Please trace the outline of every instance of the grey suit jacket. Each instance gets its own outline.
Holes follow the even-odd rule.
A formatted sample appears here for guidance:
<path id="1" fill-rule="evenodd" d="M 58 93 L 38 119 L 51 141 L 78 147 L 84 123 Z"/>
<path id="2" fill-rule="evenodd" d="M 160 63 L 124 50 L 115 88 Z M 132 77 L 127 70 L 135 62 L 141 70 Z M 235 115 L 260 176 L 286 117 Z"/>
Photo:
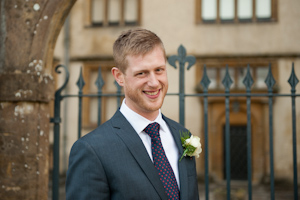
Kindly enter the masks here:
<path id="1" fill-rule="evenodd" d="M 95 199 L 100 200 L 168 200 L 156 169 L 153 164 L 145 148 L 141 139 L 120 111 L 117 111 L 113 117 L 93 131 L 76 141 L 72 147 L 69 159 L 69 167 L 67 172 L 66 189 L 66 200 L 91 200 Z M 177 163 L 179 167 L 180 189 L 180 200 L 198 200 L 198 188 L 195 162 L 194 158 L 186 157 Z M 176 122 L 163 116 L 164 119 L 168 125 L 178 147 L 181 156 L 183 151 L 180 139 L 180 131 L 188 131 Z"/>

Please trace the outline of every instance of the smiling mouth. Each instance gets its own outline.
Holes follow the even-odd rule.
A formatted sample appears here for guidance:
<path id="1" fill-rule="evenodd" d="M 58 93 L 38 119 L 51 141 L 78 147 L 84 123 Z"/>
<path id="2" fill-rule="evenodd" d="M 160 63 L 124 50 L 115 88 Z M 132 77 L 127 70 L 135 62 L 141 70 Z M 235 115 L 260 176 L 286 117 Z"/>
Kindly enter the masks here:
<path id="1" fill-rule="evenodd" d="M 146 91 L 144 92 L 145 94 L 153 96 L 158 94 L 160 90 L 156 90 L 158 91 L 149 92 L 151 91 Z"/>

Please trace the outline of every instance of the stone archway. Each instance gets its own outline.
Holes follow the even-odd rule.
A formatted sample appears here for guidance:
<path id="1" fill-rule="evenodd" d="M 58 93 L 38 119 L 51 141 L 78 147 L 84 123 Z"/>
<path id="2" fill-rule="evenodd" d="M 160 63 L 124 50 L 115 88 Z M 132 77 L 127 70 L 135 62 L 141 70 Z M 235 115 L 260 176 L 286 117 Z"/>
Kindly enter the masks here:
<path id="1" fill-rule="evenodd" d="M 49 165 L 48 161 L 49 113 L 49 102 L 53 98 L 54 90 L 54 85 L 52 75 L 53 52 L 56 40 L 66 17 L 70 11 L 76 0 L 37 0 L 33 1 L 9 0 L 2 0 L 0 3 L 0 118 L 0 195 L 2 199 L 48 199 L 48 187 Z"/>

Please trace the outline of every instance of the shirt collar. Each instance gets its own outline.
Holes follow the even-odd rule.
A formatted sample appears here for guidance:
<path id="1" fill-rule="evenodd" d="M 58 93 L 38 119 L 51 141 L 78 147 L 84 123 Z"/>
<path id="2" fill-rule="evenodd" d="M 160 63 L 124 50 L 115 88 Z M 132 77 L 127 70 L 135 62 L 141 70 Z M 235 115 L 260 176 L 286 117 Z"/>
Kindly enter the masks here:
<path id="1" fill-rule="evenodd" d="M 160 128 L 164 131 L 166 131 L 167 126 L 165 122 L 162 117 L 161 111 L 159 108 L 159 113 L 155 120 L 153 121 L 151 121 L 140 115 L 132 110 L 126 105 L 125 100 L 127 99 L 124 99 L 120 108 L 120 111 L 125 117 L 134 129 L 138 134 L 142 132 L 150 123 L 156 122 L 160 124 Z"/>

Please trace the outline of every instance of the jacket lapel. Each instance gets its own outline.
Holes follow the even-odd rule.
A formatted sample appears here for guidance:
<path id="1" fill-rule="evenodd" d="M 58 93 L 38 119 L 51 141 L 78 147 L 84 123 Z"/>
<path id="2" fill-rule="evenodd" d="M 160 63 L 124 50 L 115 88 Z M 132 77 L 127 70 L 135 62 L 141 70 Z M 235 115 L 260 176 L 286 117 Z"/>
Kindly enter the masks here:
<path id="1" fill-rule="evenodd" d="M 162 200 L 167 200 L 168 198 L 165 192 L 162 182 L 161 182 L 158 174 L 156 169 L 153 164 L 149 156 L 145 147 L 140 138 L 133 128 L 123 115 L 122 115 L 120 111 L 118 110 L 113 117 L 111 121 L 113 127 L 117 135 L 120 137 L 127 147 L 150 181 Z"/>
<path id="2" fill-rule="evenodd" d="M 188 199 L 188 183 L 186 163 L 186 159 L 182 159 L 179 163 L 179 160 L 178 162 L 180 185 L 180 198 L 181 200 Z M 180 135 L 180 131 L 183 131 L 184 129 L 179 128 L 179 126 L 174 122 L 163 115 L 163 118 L 166 122 L 172 134 L 178 148 L 179 152 L 179 156 L 180 158 L 183 153 L 183 148 L 181 142 Z"/>

